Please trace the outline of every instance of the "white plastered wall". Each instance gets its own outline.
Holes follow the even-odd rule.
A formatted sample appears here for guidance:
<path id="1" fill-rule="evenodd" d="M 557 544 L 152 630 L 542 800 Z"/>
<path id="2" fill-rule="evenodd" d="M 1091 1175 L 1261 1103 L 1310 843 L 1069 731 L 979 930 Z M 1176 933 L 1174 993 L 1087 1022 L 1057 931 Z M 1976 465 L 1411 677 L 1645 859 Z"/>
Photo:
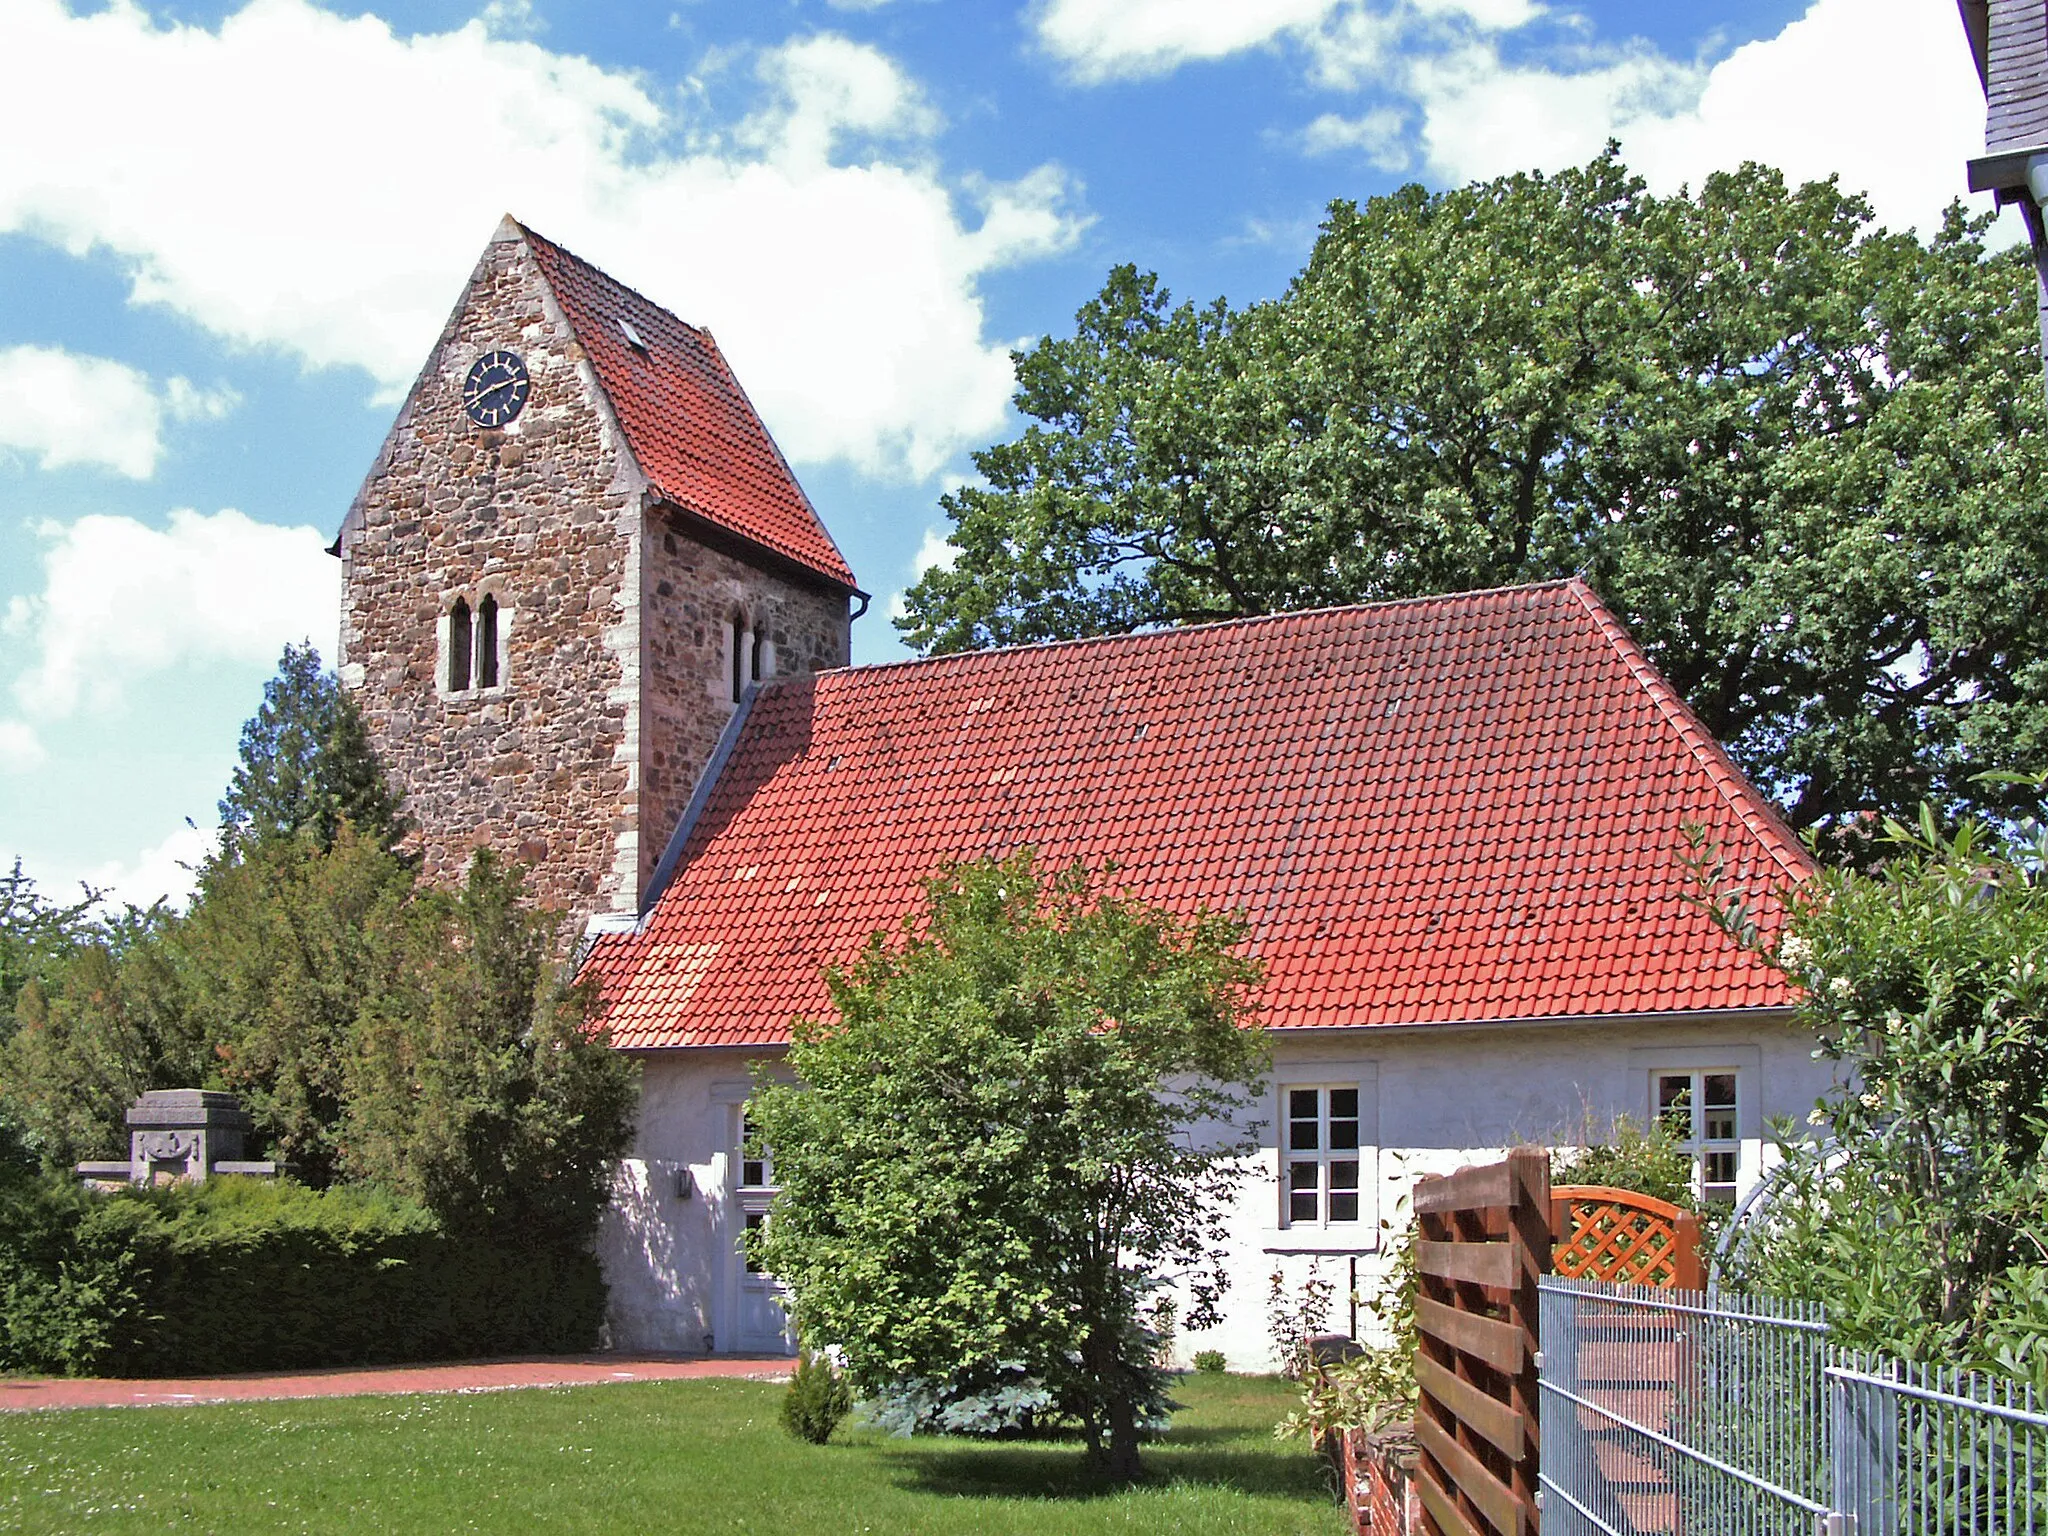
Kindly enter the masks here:
<path id="1" fill-rule="evenodd" d="M 1229 1285 L 1218 1327 L 1179 1333 L 1177 1353 L 1218 1348 L 1238 1371 L 1274 1369 L 1266 1318 L 1269 1277 L 1278 1270 L 1291 1294 L 1316 1270 L 1337 1287 L 1329 1321 L 1336 1332 L 1350 1331 L 1352 1282 L 1367 1297 L 1377 1290 L 1386 1260 L 1382 1224 L 1406 1225 L 1406 1195 L 1416 1177 L 1495 1158 L 1514 1143 L 1546 1140 L 1587 1119 L 1602 1125 L 1618 1114 L 1649 1118 L 1652 1073 L 1658 1069 L 1737 1070 L 1743 1181 L 1752 1182 L 1765 1164 L 1765 1122 L 1782 1116 L 1800 1120 L 1831 1081 L 1830 1065 L 1812 1059 L 1812 1041 L 1776 1018 L 1723 1016 L 1594 1024 L 1275 1033 L 1273 1076 L 1248 1114 L 1259 1141 L 1229 1215 Z M 757 1054 L 732 1049 L 648 1053 L 638 1143 L 620 1172 L 614 1204 L 600 1231 L 600 1248 L 611 1289 L 611 1334 L 617 1348 L 691 1350 L 736 1348 L 733 1249 L 739 1224 L 734 1160 L 739 1112 Z M 1281 1224 L 1277 1093 L 1289 1083 L 1359 1083 L 1367 1194 L 1357 1230 L 1304 1233 Z M 686 1170 L 691 1192 L 677 1193 Z"/>

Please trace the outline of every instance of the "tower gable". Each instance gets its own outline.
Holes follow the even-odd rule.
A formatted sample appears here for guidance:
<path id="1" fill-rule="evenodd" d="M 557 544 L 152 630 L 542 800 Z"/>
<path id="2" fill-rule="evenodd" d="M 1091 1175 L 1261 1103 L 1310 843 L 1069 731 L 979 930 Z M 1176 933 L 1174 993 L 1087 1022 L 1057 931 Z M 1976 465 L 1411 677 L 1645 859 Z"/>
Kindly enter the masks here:
<path id="1" fill-rule="evenodd" d="M 345 563 L 341 667 L 413 820 L 427 876 L 453 882 L 481 846 L 529 865 L 539 899 L 582 920 L 595 913 L 634 911 L 671 827 L 732 710 L 732 663 L 786 673 L 845 663 L 850 587 L 672 505 L 647 473 L 582 334 L 593 321 L 565 309 L 544 253 L 567 257 L 507 218 L 487 247 L 348 513 L 334 550 Z M 464 413 L 464 381 L 496 352 L 515 356 L 528 381 L 523 407 L 500 424 L 482 425 Z M 691 439 L 706 422 L 677 419 L 653 423 L 670 436 Z"/>

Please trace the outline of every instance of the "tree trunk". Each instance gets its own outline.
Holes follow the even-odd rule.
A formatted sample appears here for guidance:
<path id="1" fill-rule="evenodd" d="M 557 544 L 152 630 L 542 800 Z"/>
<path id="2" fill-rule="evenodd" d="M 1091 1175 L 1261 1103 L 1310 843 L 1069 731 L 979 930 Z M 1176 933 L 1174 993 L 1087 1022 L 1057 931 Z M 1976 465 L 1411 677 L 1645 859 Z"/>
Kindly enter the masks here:
<path id="1" fill-rule="evenodd" d="M 1133 1406 L 1126 1392 L 1117 1391 L 1106 1406 L 1109 1426 L 1109 1443 L 1106 1467 L 1109 1477 L 1118 1482 L 1136 1482 L 1141 1474 L 1138 1431 Z"/>

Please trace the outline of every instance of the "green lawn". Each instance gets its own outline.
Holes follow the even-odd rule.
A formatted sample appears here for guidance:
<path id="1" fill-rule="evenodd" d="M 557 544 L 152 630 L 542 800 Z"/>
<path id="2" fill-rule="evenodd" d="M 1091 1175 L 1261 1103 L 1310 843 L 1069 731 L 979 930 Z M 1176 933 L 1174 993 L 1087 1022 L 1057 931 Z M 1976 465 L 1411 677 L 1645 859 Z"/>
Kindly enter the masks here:
<path id="1" fill-rule="evenodd" d="M 710 1380 L 491 1393 L 169 1408 L 41 1412 L 0 1415 L 0 1531 L 126 1531 L 535 1531 L 1093 1533 L 1097 1532 L 1302 1533 L 1337 1536 L 1347 1528 L 1317 1461 L 1298 1445 L 1273 1441 L 1270 1427 L 1289 1407 L 1291 1390 L 1271 1378 L 1188 1377 L 1175 1394 L 1187 1405 L 1164 1443 L 1146 1449 L 1151 1480 L 1137 1489 L 1109 1490 L 1083 1476 L 1076 1445 L 893 1439 L 866 1428 L 844 1428 L 828 1447 L 799 1445 L 779 1428 L 780 1386 Z"/>

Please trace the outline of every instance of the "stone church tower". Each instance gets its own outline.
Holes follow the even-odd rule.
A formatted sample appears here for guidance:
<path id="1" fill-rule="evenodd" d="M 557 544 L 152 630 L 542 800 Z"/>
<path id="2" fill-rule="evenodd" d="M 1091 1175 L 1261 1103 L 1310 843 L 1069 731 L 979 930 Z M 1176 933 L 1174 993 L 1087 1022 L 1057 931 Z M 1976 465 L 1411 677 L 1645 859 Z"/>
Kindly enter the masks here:
<path id="1" fill-rule="evenodd" d="M 702 773 L 755 681 L 848 664 L 851 620 L 867 601 L 711 337 L 508 217 L 493 237 L 348 512 L 333 550 L 345 568 L 340 665 L 414 822 L 427 875 L 454 882 L 481 846 L 530 865 L 538 897 L 582 923 L 635 915 Z"/>

